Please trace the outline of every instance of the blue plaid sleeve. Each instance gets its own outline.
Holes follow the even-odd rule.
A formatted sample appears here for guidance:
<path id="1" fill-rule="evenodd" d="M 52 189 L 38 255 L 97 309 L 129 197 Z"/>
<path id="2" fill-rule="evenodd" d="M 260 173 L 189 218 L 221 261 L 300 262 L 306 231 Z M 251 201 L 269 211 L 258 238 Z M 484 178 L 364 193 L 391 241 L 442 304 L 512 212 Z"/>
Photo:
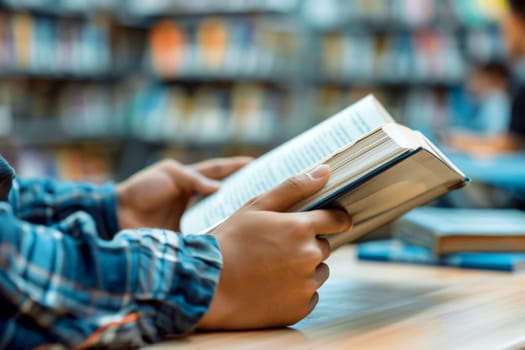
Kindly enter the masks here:
<path id="1" fill-rule="evenodd" d="M 22 221 L 15 216 L 11 206 L 5 202 L 0 202 L 0 316 L 0 348 L 31 348 L 44 344 L 61 344 L 67 347 L 138 347 L 156 341 L 167 335 L 181 335 L 191 331 L 209 307 L 220 273 L 222 258 L 216 240 L 210 236 L 185 236 L 164 230 L 130 230 L 120 232 L 110 241 L 100 239 L 95 221 L 88 212 L 79 211 L 49 226 L 36 225 Z"/>
<path id="2" fill-rule="evenodd" d="M 21 219 L 35 224 L 48 225 L 61 220 L 78 211 L 84 211 L 92 216 L 96 222 L 98 235 L 104 239 L 110 239 L 117 233 L 119 228 L 116 210 L 116 201 L 115 186 L 110 183 L 100 186 L 85 183 L 59 182 L 52 180 L 46 180 L 36 179 L 32 180 L 16 179 L 13 183 L 13 187 L 8 198 L 16 215 Z"/>

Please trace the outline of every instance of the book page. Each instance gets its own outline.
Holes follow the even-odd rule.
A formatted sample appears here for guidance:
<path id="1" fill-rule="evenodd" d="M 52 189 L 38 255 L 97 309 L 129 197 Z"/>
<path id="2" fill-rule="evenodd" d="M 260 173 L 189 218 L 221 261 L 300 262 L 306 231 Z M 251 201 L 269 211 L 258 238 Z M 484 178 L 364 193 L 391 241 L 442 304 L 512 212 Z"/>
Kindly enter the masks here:
<path id="1" fill-rule="evenodd" d="M 203 231 L 223 220 L 232 214 L 252 198 L 269 190 L 290 177 L 305 171 L 333 154 L 343 147 L 354 142 L 364 135 L 379 127 L 394 120 L 384 110 L 373 96 L 368 96 L 318 125 L 264 155 L 236 173 L 224 180 L 220 190 L 216 193 L 204 199 L 188 210 L 182 220 L 182 232 L 187 233 L 198 233 Z"/>
<path id="2" fill-rule="evenodd" d="M 421 150 L 393 165 L 367 181 L 366 185 L 358 186 L 344 193 L 341 197 L 335 200 L 333 206 L 343 207 L 352 214 L 353 226 L 349 232 L 327 237 L 333 250 L 343 244 L 348 243 L 378 228 L 400 216 L 409 210 L 427 203 L 452 189 L 461 187 L 466 184 L 462 175 L 456 172 L 431 152 L 426 150 Z"/>

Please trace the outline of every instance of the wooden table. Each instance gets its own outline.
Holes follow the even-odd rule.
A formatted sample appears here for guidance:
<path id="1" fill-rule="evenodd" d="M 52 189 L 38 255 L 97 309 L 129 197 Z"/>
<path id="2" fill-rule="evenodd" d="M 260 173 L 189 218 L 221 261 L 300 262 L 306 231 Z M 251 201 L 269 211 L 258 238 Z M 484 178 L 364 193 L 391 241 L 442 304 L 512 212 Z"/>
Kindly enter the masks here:
<path id="1" fill-rule="evenodd" d="M 335 252 L 328 262 L 331 268 L 331 278 L 320 291 L 320 302 L 310 316 L 291 328 L 272 330 L 241 332 L 199 333 L 183 339 L 171 340 L 154 346 L 149 349 L 256 349 L 273 350 L 285 348 L 316 349 L 516 349 L 525 348 L 525 275 L 516 274 L 392 264 L 361 262 L 355 260 L 353 248 L 345 247 Z"/>

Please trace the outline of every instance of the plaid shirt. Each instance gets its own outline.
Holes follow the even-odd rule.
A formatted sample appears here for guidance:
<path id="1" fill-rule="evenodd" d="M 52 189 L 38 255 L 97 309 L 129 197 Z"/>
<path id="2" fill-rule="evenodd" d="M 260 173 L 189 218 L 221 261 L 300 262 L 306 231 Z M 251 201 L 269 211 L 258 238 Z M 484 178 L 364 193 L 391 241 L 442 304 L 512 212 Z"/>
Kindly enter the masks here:
<path id="1" fill-rule="evenodd" d="M 59 344 L 68 347 L 84 348 L 93 346 L 136 347 L 159 340 L 166 335 L 181 335 L 192 331 L 209 306 L 220 272 L 222 259 L 216 240 L 209 236 L 184 236 L 167 230 L 153 229 L 118 231 L 114 185 L 97 186 L 49 181 L 13 181 L 13 188 L 9 191 L 14 174 L 8 164 L 0 156 L 0 348 L 33 348 L 40 345 Z"/>

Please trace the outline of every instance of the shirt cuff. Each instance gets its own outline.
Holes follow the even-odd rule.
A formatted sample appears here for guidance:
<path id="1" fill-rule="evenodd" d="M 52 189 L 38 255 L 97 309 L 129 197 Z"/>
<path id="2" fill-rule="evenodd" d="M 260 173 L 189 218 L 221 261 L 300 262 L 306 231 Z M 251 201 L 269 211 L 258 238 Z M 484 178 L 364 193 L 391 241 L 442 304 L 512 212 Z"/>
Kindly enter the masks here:
<path id="1" fill-rule="evenodd" d="M 120 229 L 118 220 L 117 205 L 117 200 L 116 187 L 114 183 L 108 183 L 101 186 L 97 189 L 98 195 L 99 200 L 100 198 L 99 204 L 102 210 L 99 212 L 103 213 L 101 219 L 99 230 L 101 238 L 108 240 L 110 240 L 118 233 Z"/>
<path id="2" fill-rule="evenodd" d="M 209 235 L 186 235 L 181 240 L 177 255 L 178 261 L 173 272 L 172 286 L 167 302 L 163 303 L 157 311 L 155 322 L 161 336 L 174 335 L 183 335 L 189 333 L 195 329 L 201 319 L 208 310 L 212 301 L 219 280 L 222 267 L 222 255 L 217 240 Z"/>

